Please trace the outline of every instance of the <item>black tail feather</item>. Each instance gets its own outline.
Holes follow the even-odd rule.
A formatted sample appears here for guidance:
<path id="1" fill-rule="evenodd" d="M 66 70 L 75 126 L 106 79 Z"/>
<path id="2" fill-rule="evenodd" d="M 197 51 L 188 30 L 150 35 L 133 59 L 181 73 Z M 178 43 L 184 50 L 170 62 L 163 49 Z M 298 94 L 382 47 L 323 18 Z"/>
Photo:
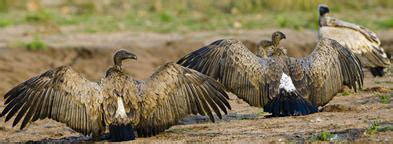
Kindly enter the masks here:
<path id="1" fill-rule="evenodd" d="M 109 126 L 110 140 L 115 142 L 118 141 L 123 141 L 134 140 L 136 138 L 133 127 L 131 124 L 113 124 Z"/>
<path id="2" fill-rule="evenodd" d="M 384 67 L 375 67 L 373 68 L 369 68 L 370 71 L 374 77 L 380 76 L 379 77 L 385 76 L 383 75 L 385 74 Z"/>
<path id="3" fill-rule="evenodd" d="M 306 100 L 296 91 L 288 92 L 284 89 L 280 89 L 280 93 L 266 104 L 264 107 L 264 111 L 267 112 L 272 113 L 272 116 L 293 116 L 306 115 L 317 112 L 318 108 Z"/>
<path id="4" fill-rule="evenodd" d="M 389 60 L 391 59 L 391 53 L 390 52 L 386 52 L 386 55 Z"/>

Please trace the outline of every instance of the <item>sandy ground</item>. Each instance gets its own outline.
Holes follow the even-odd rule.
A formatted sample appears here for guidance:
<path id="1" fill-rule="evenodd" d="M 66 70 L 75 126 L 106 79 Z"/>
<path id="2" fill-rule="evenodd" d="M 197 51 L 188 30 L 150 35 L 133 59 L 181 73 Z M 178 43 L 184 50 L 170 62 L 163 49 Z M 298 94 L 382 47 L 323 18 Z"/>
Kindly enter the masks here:
<path id="1" fill-rule="evenodd" d="M 393 87 L 393 75 L 389 74 L 382 78 L 374 78 L 366 71 L 365 85 L 364 89 L 357 93 L 353 92 L 348 96 L 343 96 L 339 94 L 324 108 L 322 112 L 305 116 L 291 117 L 267 118 L 268 114 L 263 113 L 261 109 L 250 106 L 232 94 L 230 102 L 233 108 L 227 116 L 215 123 L 209 122 L 207 118 L 202 116 L 191 116 L 182 120 L 179 124 L 156 136 L 147 138 L 139 138 L 132 142 L 160 143 L 165 142 L 235 142 L 239 143 L 248 142 L 293 141 L 313 141 L 315 136 L 322 132 L 330 132 L 335 135 L 333 140 L 342 141 L 374 142 L 393 141 L 393 132 L 391 131 L 368 135 L 364 131 L 374 122 L 380 122 L 382 126 L 393 126 L 393 108 L 392 95 L 388 104 L 381 104 L 376 94 L 391 95 Z M 42 51 L 31 51 L 20 48 L 8 48 L 15 40 L 28 41 L 33 36 L 25 35 L 26 31 L 7 28 L 0 31 L 0 96 L 17 84 L 48 69 L 63 65 L 70 65 L 77 71 L 84 74 L 89 80 L 97 80 L 103 76 L 107 67 L 112 63 L 112 53 L 120 48 L 130 50 L 138 55 L 138 61 L 126 62 L 124 66 L 128 74 L 139 79 L 146 78 L 161 65 L 167 62 L 174 61 L 189 52 L 217 39 L 224 38 L 234 38 L 243 40 L 252 50 L 258 40 L 268 38 L 273 30 L 247 31 L 232 31 L 204 32 L 181 34 L 163 34 L 127 32 L 107 34 L 64 34 L 48 35 L 43 37 L 48 44 L 50 49 Z M 88 140 L 90 138 L 81 135 L 62 124 L 48 119 L 36 121 L 23 130 L 19 130 L 18 126 L 11 128 L 12 122 L 4 123 L 4 118 L 0 118 L 0 142 L 51 141 L 55 142 Z M 315 32 L 309 31 L 292 31 L 283 29 L 289 39 L 282 44 L 289 49 L 289 53 L 294 56 L 304 55 L 311 51 L 316 40 Z M 390 51 L 393 46 L 393 36 L 388 32 L 382 32 L 382 41 L 387 44 L 383 46 Z M 0 102 L 0 110 L 4 109 L 2 96 Z"/>

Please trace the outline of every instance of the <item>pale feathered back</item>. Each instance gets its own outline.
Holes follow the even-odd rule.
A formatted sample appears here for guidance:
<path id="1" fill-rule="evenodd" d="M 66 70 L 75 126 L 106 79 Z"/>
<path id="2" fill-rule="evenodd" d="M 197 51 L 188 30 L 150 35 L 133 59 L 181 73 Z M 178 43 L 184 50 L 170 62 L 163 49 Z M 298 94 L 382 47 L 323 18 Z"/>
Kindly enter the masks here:
<path id="1" fill-rule="evenodd" d="M 330 9 L 326 5 L 319 8 L 320 16 L 319 20 L 320 22 L 319 34 L 319 38 L 329 38 L 333 39 L 337 41 L 342 45 L 348 48 L 355 54 L 358 56 L 364 67 L 370 68 L 379 67 L 388 67 L 390 64 L 390 60 L 382 47 L 380 47 L 381 42 L 375 33 L 364 27 L 351 23 L 343 21 L 333 17 L 329 16 L 329 12 L 322 9 Z M 320 13 L 324 11 L 326 13 Z"/>

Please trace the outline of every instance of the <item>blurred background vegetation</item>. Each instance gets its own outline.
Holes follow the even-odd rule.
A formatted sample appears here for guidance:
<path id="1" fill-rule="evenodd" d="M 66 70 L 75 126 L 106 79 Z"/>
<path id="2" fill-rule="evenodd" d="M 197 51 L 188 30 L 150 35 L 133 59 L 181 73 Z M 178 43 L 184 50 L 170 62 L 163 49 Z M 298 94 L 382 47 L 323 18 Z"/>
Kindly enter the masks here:
<path id="1" fill-rule="evenodd" d="M 318 4 L 324 3 L 329 5 L 334 16 L 345 20 L 358 23 L 372 29 L 381 30 L 393 28 L 393 0 L 285 0 L 0 0 L 0 28 L 18 25 L 37 25 L 44 26 L 51 29 L 55 32 L 63 31 L 72 32 L 86 32 L 90 33 L 124 31 L 130 30 L 135 31 L 170 32 L 180 32 L 201 31 L 231 29 L 255 29 L 278 28 L 289 28 L 297 30 L 308 29 L 316 30 L 318 17 L 317 8 Z"/>

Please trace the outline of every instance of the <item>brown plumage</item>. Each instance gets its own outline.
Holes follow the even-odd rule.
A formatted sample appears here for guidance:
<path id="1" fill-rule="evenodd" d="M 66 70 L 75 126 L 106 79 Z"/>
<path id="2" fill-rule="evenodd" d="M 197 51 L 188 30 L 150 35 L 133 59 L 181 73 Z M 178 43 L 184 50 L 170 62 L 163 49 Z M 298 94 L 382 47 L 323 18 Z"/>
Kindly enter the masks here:
<path id="1" fill-rule="evenodd" d="M 116 125 L 129 125 L 131 129 L 135 128 L 140 136 L 151 136 L 163 131 L 170 126 L 176 124 L 177 121 L 190 114 L 195 114 L 208 115 L 214 123 L 213 113 L 216 113 L 221 119 L 221 111 L 227 114 L 227 108 L 231 108 L 228 102 L 228 97 L 221 85 L 214 80 L 198 72 L 173 63 L 166 64 L 160 68 L 150 77 L 142 81 L 138 81 L 127 75 L 122 72 L 121 64 L 124 59 L 136 59 L 135 55 L 124 50 L 120 50 L 114 56 L 114 63 L 116 64 L 108 69 L 105 77 L 99 82 L 91 82 L 67 66 L 62 66 L 48 71 L 30 79 L 18 85 L 5 94 L 5 109 L 2 111 L 1 116 L 6 116 L 6 121 L 16 115 L 13 126 L 22 121 L 20 128 L 23 129 L 29 122 L 33 122 L 39 119 L 50 118 L 63 123 L 78 132 L 85 134 L 92 134 L 97 137 L 104 132 L 108 126 L 114 126 L 115 130 Z M 128 135 L 132 135 L 134 130 L 129 130 Z M 125 137 L 117 137 L 114 134 L 115 138 L 121 140 Z M 117 131 L 111 131 L 110 133 L 120 133 Z"/>
<path id="2" fill-rule="evenodd" d="M 284 74 L 289 75 L 292 80 L 295 87 L 304 97 L 315 105 L 320 106 L 324 105 L 331 100 L 334 95 L 340 90 L 343 83 L 347 84 L 356 90 L 363 85 L 363 75 L 360 63 L 354 55 L 334 40 L 322 38 L 318 43 L 311 54 L 302 58 L 294 58 L 283 55 L 273 54 L 273 56 L 268 58 L 262 58 L 258 57 L 248 50 L 240 41 L 234 40 L 218 40 L 187 55 L 179 60 L 178 64 L 191 68 L 210 76 L 218 80 L 230 91 L 253 106 L 262 107 L 280 93 L 279 92 L 280 78 L 281 80 Z"/>
<path id="3" fill-rule="evenodd" d="M 267 55 L 267 53 L 272 46 L 273 46 L 272 41 L 266 40 L 262 40 L 258 43 L 256 53 L 256 56 L 263 58 L 267 58 L 268 53 Z"/>
<path id="4" fill-rule="evenodd" d="M 286 37 L 285 34 L 279 31 L 277 31 L 273 33 L 271 37 L 271 40 L 262 40 L 258 43 L 257 48 L 256 55 L 259 57 L 264 58 L 271 57 L 274 52 L 276 56 L 283 55 L 283 54 L 286 55 L 287 53 L 285 49 L 278 49 L 280 41 L 287 38 Z"/>
<path id="5" fill-rule="evenodd" d="M 333 39 L 337 41 L 342 45 L 349 48 L 360 60 L 363 66 L 370 69 L 374 76 L 381 76 L 384 74 L 383 69 L 390 65 L 390 59 L 382 47 L 380 47 L 381 42 L 375 33 L 364 27 L 355 24 L 340 20 L 336 18 L 329 16 L 330 9 L 325 5 L 319 5 L 319 12 L 320 15 L 319 20 L 319 38 L 329 38 Z"/>

